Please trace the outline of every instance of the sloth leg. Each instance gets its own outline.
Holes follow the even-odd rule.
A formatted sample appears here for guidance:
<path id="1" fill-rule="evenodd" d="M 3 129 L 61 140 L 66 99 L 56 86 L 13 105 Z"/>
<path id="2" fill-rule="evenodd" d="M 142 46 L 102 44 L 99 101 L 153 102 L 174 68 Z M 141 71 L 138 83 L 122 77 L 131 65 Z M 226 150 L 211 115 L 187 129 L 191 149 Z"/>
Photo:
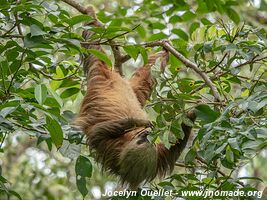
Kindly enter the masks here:
<path id="1" fill-rule="evenodd" d="M 159 52 L 149 55 L 149 56 L 147 64 L 140 68 L 136 70 L 131 79 L 130 78 L 130 83 L 142 107 L 144 106 L 146 102 L 149 98 L 153 89 L 155 82 L 152 76 L 150 71 L 151 67 L 155 64 L 156 61 L 159 57 L 161 60 L 161 65 L 165 65 L 160 67 L 164 69 L 167 64 L 168 56 L 168 52 L 164 50 Z"/>
<path id="2" fill-rule="evenodd" d="M 151 75 L 150 68 L 145 66 L 136 70 L 136 71 L 130 80 L 130 84 L 136 95 L 142 107 L 144 107 L 146 100 L 148 100 L 150 96 L 153 89 L 154 83 L 153 77 Z"/>
<path id="3" fill-rule="evenodd" d="M 107 78 L 109 77 L 109 71 L 110 71 L 105 63 L 98 58 L 92 54 L 88 53 L 84 53 L 82 58 L 84 71 L 87 76 L 88 80 L 92 79 L 94 77 L 103 76 Z M 104 53 L 104 52 L 100 45 L 95 45 L 83 44 L 82 46 L 87 49 L 93 49 Z M 92 37 L 95 33 L 89 30 L 84 30 L 82 35 L 85 40 L 86 41 Z"/>

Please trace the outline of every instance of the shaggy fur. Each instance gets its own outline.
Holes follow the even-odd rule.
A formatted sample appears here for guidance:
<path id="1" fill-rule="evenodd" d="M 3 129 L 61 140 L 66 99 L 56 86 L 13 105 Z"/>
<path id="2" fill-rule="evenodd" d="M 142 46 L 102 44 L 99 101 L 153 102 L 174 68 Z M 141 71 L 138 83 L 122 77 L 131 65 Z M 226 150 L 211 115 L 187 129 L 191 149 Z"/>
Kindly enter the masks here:
<path id="1" fill-rule="evenodd" d="M 174 168 L 175 162 L 186 145 L 188 139 L 192 128 L 182 124 L 185 135 L 184 140 L 178 140 L 177 143 L 168 150 L 163 144 L 156 145 L 149 143 L 146 137 L 149 132 L 150 123 L 144 110 L 142 109 L 150 95 L 154 85 L 154 82 L 150 72 L 150 66 L 154 63 L 157 58 L 166 56 L 166 51 L 150 56 L 148 64 L 138 69 L 130 80 L 126 80 L 117 73 L 108 69 L 105 63 L 91 55 L 86 55 L 84 60 L 85 70 L 87 73 L 87 92 L 82 103 L 77 122 L 82 128 L 87 137 L 88 144 L 91 150 L 95 152 L 96 160 L 102 164 L 103 169 L 112 173 L 120 177 L 121 181 L 129 184 L 130 188 L 137 188 L 142 182 L 153 180 L 157 175 L 164 176 L 167 172 L 171 172 Z M 100 46 L 84 46 L 87 48 L 94 48 L 101 50 Z M 91 33 L 87 30 L 84 34 L 87 38 Z M 196 118 L 192 114 L 191 119 Z"/>

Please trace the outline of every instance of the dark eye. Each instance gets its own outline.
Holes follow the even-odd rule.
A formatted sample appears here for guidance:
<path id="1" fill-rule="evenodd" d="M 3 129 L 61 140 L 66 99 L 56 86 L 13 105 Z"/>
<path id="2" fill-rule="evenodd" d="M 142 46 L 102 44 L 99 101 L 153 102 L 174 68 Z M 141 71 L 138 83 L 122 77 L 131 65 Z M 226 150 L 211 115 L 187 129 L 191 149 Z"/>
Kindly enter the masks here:
<path id="1" fill-rule="evenodd" d="M 137 143 L 138 145 L 142 144 L 146 142 L 148 142 L 147 136 L 149 135 L 149 131 L 145 130 L 138 136 L 138 140 Z"/>
<path id="2" fill-rule="evenodd" d="M 144 130 L 140 135 L 140 137 L 145 137 L 145 139 L 148 134 L 149 136 L 149 131 L 148 130 Z"/>

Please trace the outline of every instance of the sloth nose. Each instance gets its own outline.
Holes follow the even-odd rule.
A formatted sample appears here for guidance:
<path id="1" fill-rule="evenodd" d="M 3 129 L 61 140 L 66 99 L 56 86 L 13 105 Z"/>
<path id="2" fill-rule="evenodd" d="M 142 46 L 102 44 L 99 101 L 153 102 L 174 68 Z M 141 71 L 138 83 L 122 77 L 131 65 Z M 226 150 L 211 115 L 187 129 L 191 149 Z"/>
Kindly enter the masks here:
<path id="1" fill-rule="evenodd" d="M 148 142 L 147 136 L 149 135 L 149 131 L 145 130 L 138 136 L 138 140 L 137 143 L 138 145 L 142 144 L 146 142 Z"/>

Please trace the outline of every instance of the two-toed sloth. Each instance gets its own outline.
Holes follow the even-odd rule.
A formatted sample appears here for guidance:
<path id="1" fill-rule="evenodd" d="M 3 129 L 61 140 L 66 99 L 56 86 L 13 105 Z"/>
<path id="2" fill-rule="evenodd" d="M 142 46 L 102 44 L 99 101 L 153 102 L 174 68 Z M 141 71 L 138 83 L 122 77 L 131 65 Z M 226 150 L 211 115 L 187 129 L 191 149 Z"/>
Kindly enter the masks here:
<path id="1" fill-rule="evenodd" d="M 168 149 L 162 144 L 153 144 L 148 141 L 149 128 L 151 124 L 143 108 L 146 102 L 150 97 L 154 84 L 153 78 L 151 75 L 150 68 L 157 58 L 163 58 L 167 56 L 167 51 L 162 51 L 150 56 L 147 64 L 139 68 L 129 80 L 124 79 L 116 72 L 110 70 L 104 62 L 92 55 L 85 55 L 84 64 L 87 74 L 87 92 L 82 103 L 77 122 L 82 128 L 86 136 L 89 147 L 95 154 L 97 162 L 101 163 L 103 169 L 112 173 L 120 177 L 122 183 L 128 183 L 131 188 L 137 188 L 142 182 L 150 181 L 158 175 L 163 176 L 168 172 L 173 170 L 175 163 L 182 151 L 185 147 L 192 128 L 182 123 L 182 128 L 184 132 L 184 138 L 179 140 L 172 146 Z M 87 48 L 93 48 L 103 52 L 99 45 L 83 45 Z M 91 36 L 92 32 L 88 31 L 84 31 L 83 36 L 87 38 Z M 188 117 L 193 121 L 196 118 L 192 112 Z"/>

